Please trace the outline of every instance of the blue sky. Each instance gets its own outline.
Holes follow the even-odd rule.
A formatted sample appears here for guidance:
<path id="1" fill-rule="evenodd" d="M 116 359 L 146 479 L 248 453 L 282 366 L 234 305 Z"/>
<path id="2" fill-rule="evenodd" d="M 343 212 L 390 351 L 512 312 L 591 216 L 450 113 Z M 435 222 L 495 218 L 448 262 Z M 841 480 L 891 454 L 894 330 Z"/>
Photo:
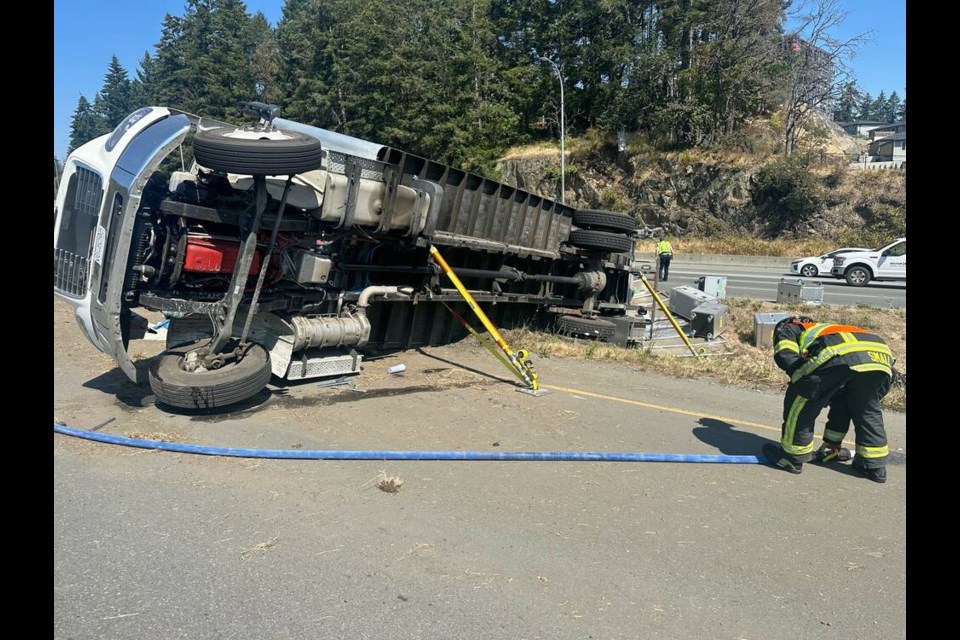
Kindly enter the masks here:
<path id="1" fill-rule="evenodd" d="M 143 54 L 150 50 L 159 39 L 163 17 L 167 13 L 182 15 L 185 0 L 54 0 L 54 154 L 62 159 L 68 144 L 70 120 L 81 94 L 92 101 L 101 85 L 111 56 L 115 54 L 132 77 Z M 906 0 L 838 0 L 848 15 L 837 35 L 841 37 L 872 30 L 872 37 L 853 62 L 855 76 L 860 87 L 874 95 L 880 92 L 896 90 L 903 98 L 906 94 Z M 260 9 L 274 26 L 281 15 L 283 0 L 247 0 L 246 5 L 251 13 Z"/>

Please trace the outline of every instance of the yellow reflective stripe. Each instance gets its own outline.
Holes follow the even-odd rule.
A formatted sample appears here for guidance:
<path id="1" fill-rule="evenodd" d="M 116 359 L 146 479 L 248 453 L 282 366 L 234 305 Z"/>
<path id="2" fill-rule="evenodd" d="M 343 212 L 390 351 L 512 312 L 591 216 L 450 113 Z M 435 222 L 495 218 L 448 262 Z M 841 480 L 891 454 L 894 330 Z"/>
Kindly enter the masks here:
<path id="1" fill-rule="evenodd" d="M 784 433 L 781 440 L 781 445 L 785 453 L 796 456 L 808 454 L 814 450 L 815 446 L 813 440 L 809 445 L 803 446 L 797 446 L 793 444 L 793 440 L 796 429 L 797 418 L 808 400 L 801 396 L 797 396 L 788 413 L 784 428 Z"/>
<path id="2" fill-rule="evenodd" d="M 808 361 L 793 374 L 790 381 L 795 382 L 808 375 L 824 363 L 837 356 L 860 352 L 876 352 L 878 359 L 888 355 L 892 361 L 892 353 L 886 344 L 875 342 L 858 342 L 846 343 L 825 348 L 819 353 L 815 359 Z"/>
<path id="3" fill-rule="evenodd" d="M 806 351 L 812 343 L 820 334 L 825 329 L 831 325 L 828 324 L 817 324 L 807 330 L 801 334 L 799 341 L 802 350 Z"/>
<path id="4" fill-rule="evenodd" d="M 878 447 L 871 447 L 859 445 L 856 445 L 856 449 L 857 455 L 866 458 L 879 458 L 889 456 L 889 449 L 887 445 L 885 445 Z"/>
<path id="5" fill-rule="evenodd" d="M 853 365 L 849 366 L 853 370 L 860 372 L 877 371 L 881 371 L 890 375 L 892 375 L 892 368 L 888 365 L 877 363 L 865 363 L 861 364 Z"/>
<path id="6" fill-rule="evenodd" d="M 800 350 L 796 342 L 789 340 L 780 340 L 775 346 L 775 352 L 778 352 L 782 350 L 787 350 L 795 352 L 799 354 Z"/>
<path id="7" fill-rule="evenodd" d="M 847 431 L 837 431 L 825 429 L 823 435 L 823 439 L 825 442 L 829 440 L 833 443 L 840 443 L 846 435 Z"/>

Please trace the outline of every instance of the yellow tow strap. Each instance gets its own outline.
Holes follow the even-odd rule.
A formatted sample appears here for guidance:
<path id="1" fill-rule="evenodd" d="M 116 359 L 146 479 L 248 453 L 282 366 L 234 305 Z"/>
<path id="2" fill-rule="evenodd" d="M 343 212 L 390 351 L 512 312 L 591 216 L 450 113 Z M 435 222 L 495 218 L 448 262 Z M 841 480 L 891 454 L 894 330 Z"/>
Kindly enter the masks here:
<path id="1" fill-rule="evenodd" d="M 536 392 L 539 388 L 538 375 L 527 357 L 527 352 L 521 349 L 517 354 L 512 350 L 495 326 L 486 315 L 436 248 L 431 244 L 429 248 L 430 255 L 453 284 L 503 353 L 506 360 L 497 357 L 531 389 Z M 464 323 L 473 334 L 479 338 L 479 334 L 468 325 Z"/>

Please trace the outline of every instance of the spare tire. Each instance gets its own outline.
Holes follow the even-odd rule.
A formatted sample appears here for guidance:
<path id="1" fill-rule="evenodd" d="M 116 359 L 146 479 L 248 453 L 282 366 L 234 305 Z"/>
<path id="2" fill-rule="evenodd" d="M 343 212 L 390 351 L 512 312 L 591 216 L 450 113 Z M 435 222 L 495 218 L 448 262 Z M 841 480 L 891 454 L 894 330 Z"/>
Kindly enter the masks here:
<path id="1" fill-rule="evenodd" d="M 232 128 L 220 128 L 199 131 L 194 138 L 194 151 L 196 160 L 201 166 L 218 171 L 247 175 L 289 175 L 307 172 L 320 168 L 322 158 L 321 143 L 313 137 L 294 131 L 256 131 Z"/>
<path id="2" fill-rule="evenodd" d="M 560 315 L 557 319 L 557 325 L 560 331 L 567 334 L 583 335 L 600 339 L 606 339 L 614 336 L 616 325 L 612 322 L 597 318 L 590 318 L 572 315 Z"/>
<path id="3" fill-rule="evenodd" d="M 241 360 L 229 362 L 220 368 L 201 372 L 187 372 L 182 365 L 187 354 L 204 346 L 205 341 L 179 346 L 163 352 L 152 364 L 149 371 L 149 383 L 158 401 L 174 407 L 190 409 L 223 407 L 243 401 L 253 396 L 265 387 L 271 378 L 271 363 L 267 352 L 261 345 L 252 344 Z"/>
<path id="4" fill-rule="evenodd" d="M 578 227 L 590 230 L 608 231 L 622 233 L 631 233 L 637 229 L 637 220 L 629 215 L 603 210 L 583 210 L 574 212 L 573 219 L 573 224 Z"/>
<path id="5" fill-rule="evenodd" d="M 575 247 L 584 249 L 618 253 L 626 253 L 630 251 L 634 244 L 632 239 L 623 235 L 601 231 L 581 230 L 572 230 L 569 236 L 569 244 Z"/>

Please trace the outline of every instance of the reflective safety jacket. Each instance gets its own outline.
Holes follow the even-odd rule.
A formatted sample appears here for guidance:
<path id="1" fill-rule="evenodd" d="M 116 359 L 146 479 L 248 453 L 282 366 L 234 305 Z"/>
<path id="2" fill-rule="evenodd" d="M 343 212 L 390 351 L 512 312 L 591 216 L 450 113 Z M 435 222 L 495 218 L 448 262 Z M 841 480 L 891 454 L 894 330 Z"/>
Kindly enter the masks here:
<path id="1" fill-rule="evenodd" d="M 657 256 L 666 254 L 668 255 L 672 255 L 672 247 L 670 242 L 665 240 L 657 242 L 656 248 L 656 252 Z"/>
<path id="2" fill-rule="evenodd" d="M 846 366 L 857 371 L 882 371 L 891 376 L 895 360 L 889 348 L 883 339 L 867 330 L 855 326 L 820 323 L 787 323 L 781 326 L 774 337 L 774 359 L 777 365 L 791 376 L 792 383 L 825 368 L 835 366 Z"/>

